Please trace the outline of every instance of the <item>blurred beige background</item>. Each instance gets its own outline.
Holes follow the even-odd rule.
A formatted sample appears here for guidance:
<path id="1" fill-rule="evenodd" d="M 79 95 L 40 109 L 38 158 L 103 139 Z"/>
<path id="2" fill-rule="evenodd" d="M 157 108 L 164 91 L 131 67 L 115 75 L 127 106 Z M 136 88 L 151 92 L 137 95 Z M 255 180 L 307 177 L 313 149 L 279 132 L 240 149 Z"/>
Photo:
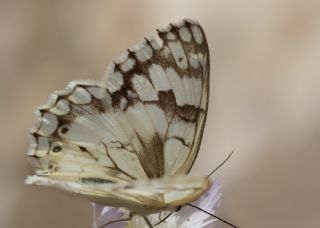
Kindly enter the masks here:
<path id="1" fill-rule="evenodd" d="M 173 1 L 98 1 L 52 1 L 32 0 L 28 1 L 2 0 L 0 4 L 0 121 L 1 131 L 0 176 L 1 180 L 0 195 L 0 228 L 51 228 L 90 227 L 92 220 L 92 209 L 88 202 L 51 189 L 26 186 L 22 183 L 27 174 L 31 174 L 31 169 L 24 156 L 28 144 L 27 129 L 32 126 L 34 119 L 33 110 L 35 106 L 45 103 L 49 94 L 55 90 L 64 88 L 69 80 L 92 78 L 99 80 L 107 64 L 124 50 L 154 32 L 154 29 L 187 17 L 199 20 L 206 32 L 212 55 L 212 75 L 210 109 L 201 150 L 193 171 L 205 174 L 212 170 L 234 149 L 235 155 L 216 175 L 223 184 L 223 196 L 218 215 L 243 228 L 283 228 L 320 227 L 320 41 L 320 1 L 275 0 Z"/>

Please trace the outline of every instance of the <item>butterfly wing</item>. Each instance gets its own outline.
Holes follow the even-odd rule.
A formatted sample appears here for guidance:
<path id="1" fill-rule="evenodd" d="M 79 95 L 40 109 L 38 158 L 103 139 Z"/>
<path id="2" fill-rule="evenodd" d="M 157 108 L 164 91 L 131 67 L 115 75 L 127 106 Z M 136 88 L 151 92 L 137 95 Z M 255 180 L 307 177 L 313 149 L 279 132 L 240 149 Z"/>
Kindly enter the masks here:
<path id="1" fill-rule="evenodd" d="M 75 193 L 81 196 L 101 205 L 106 205 L 116 207 L 125 207 L 130 211 L 144 215 L 166 210 L 172 210 L 180 206 L 197 199 L 209 188 L 209 181 L 207 177 L 197 177 L 185 176 L 167 177 L 149 180 L 140 180 L 128 183 L 109 183 L 97 184 L 93 182 L 81 183 L 60 180 L 56 180 L 46 177 L 32 176 L 27 178 L 26 183 L 31 184 L 54 187 L 64 190 L 68 192 Z"/>
<path id="2" fill-rule="evenodd" d="M 98 82 L 82 81 L 71 82 L 65 90 L 54 93 L 51 97 L 48 104 L 37 109 L 36 114 L 38 116 L 36 125 L 31 131 L 31 143 L 28 151 L 28 155 L 36 172 L 37 175 L 46 176 L 56 179 L 85 182 L 87 181 L 106 182 L 116 182 L 131 181 L 137 179 L 146 179 L 147 177 L 135 152 L 133 146 L 135 133 L 124 127 L 124 125 L 128 125 L 128 121 L 124 113 L 118 109 L 112 108 L 112 99 L 110 94 L 107 89 Z"/>
<path id="3" fill-rule="evenodd" d="M 178 24 L 171 24 L 165 29 L 157 30 L 162 43 L 161 47 L 154 39 L 144 41 L 125 53 L 121 58 L 109 67 L 103 80 L 111 93 L 115 106 L 120 105 L 122 100 L 127 104 L 120 108 L 130 116 L 130 124 L 142 143 L 143 150 L 137 152 L 148 177 L 158 177 L 168 175 L 186 174 L 192 166 L 199 150 L 208 108 L 209 84 L 209 50 L 203 30 L 197 22 L 185 20 Z"/>
<path id="4" fill-rule="evenodd" d="M 45 176 L 49 178 L 82 183 L 87 182 L 103 183 L 110 182 L 128 182 L 138 179 L 144 179 L 188 173 L 198 152 L 205 122 L 208 105 L 209 81 L 209 53 L 207 43 L 202 28 L 195 22 L 186 20 L 177 25 L 172 25 L 158 32 L 163 44 L 161 46 L 153 39 L 146 39 L 135 47 L 129 50 L 109 66 L 106 74 L 101 82 L 87 81 L 75 81 L 70 83 L 65 90 L 53 93 L 47 105 L 39 107 L 36 111 L 37 121 L 35 126 L 31 131 L 31 143 L 27 154 L 38 176 Z"/>

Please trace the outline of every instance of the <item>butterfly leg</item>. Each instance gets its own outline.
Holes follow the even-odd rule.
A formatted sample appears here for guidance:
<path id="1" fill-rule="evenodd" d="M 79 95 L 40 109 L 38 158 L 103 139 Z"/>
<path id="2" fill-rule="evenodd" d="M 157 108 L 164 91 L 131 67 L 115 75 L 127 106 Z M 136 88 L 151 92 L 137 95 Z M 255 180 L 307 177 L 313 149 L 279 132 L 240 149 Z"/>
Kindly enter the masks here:
<path id="1" fill-rule="evenodd" d="M 132 219 L 133 215 L 133 213 L 130 213 L 128 218 L 124 218 L 111 221 L 99 227 L 100 228 L 104 228 L 111 224 L 118 222 L 129 221 Z"/>

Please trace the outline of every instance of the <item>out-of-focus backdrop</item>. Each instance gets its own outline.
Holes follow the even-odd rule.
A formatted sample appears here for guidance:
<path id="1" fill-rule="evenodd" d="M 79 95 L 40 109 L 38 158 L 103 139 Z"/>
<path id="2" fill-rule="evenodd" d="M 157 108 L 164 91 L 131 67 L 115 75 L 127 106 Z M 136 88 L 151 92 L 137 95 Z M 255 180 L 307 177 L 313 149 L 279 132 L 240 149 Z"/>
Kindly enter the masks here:
<path id="1" fill-rule="evenodd" d="M 2 0 L 0 6 L 0 139 L 1 146 L 0 161 L 0 228 L 24 228 L 90 227 L 92 220 L 92 209 L 89 203 L 56 190 L 23 185 L 26 175 L 31 174 L 31 169 L 24 156 L 28 143 L 27 131 L 34 121 L 33 110 L 35 106 L 46 103 L 48 95 L 55 90 L 63 89 L 69 80 L 82 79 L 100 79 L 107 65 L 123 51 L 153 33 L 155 29 L 185 17 L 197 19 L 205 29 L 211 52 L 211 97 L 209 114 L 201 150 L 192 172 L 206 174 L 213 170 L 231 151 L 235 152 L 231 160 L 218 171 L 213 178 L 219 178 L 223 185 L 223 196 L 218 215 L 243 228 L 262 228 L 279 227 L 283 228 L 320 227 L 320 9 L 320 0 L 267 0 L 181 1 L 117 1 L 52 1 L 32 0 L 28 1 Z"/>

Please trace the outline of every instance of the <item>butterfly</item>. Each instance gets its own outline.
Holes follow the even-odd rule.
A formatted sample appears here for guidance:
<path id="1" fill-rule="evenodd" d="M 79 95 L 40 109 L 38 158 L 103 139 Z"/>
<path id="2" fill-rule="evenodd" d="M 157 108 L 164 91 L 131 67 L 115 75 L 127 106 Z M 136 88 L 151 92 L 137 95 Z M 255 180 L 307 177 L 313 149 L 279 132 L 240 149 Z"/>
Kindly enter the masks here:
<path id="1" fill-rule="evenodd" d="M 30 131 L 30 143 L 27 155 L 35 174 L 26 178 L 27 184 L 55 187 L 78 195 L 91 201 L 104 205 L 127 208 L 130 212 L 143 216 L 167 210 L 173 210 L 198 198 L 208 190 L 210 183 L 208 177 L 187 175 L 193 165 L 198 153 L 204 129 L 208 108 L 209 86 L 209 49 L 203 29 L 195 20 L 186 19 L 176 24 L 170 24 L 165 28 L 157 30 L 159 43 L 155 38 L 146 38 L 141 42 L 128 50 L 108 66 L 107 70 L 101 81 L 80 80 L 70 82 L 64 90 L 53 92 L 47 104 L 36 108 L 36 124 Z"/>

